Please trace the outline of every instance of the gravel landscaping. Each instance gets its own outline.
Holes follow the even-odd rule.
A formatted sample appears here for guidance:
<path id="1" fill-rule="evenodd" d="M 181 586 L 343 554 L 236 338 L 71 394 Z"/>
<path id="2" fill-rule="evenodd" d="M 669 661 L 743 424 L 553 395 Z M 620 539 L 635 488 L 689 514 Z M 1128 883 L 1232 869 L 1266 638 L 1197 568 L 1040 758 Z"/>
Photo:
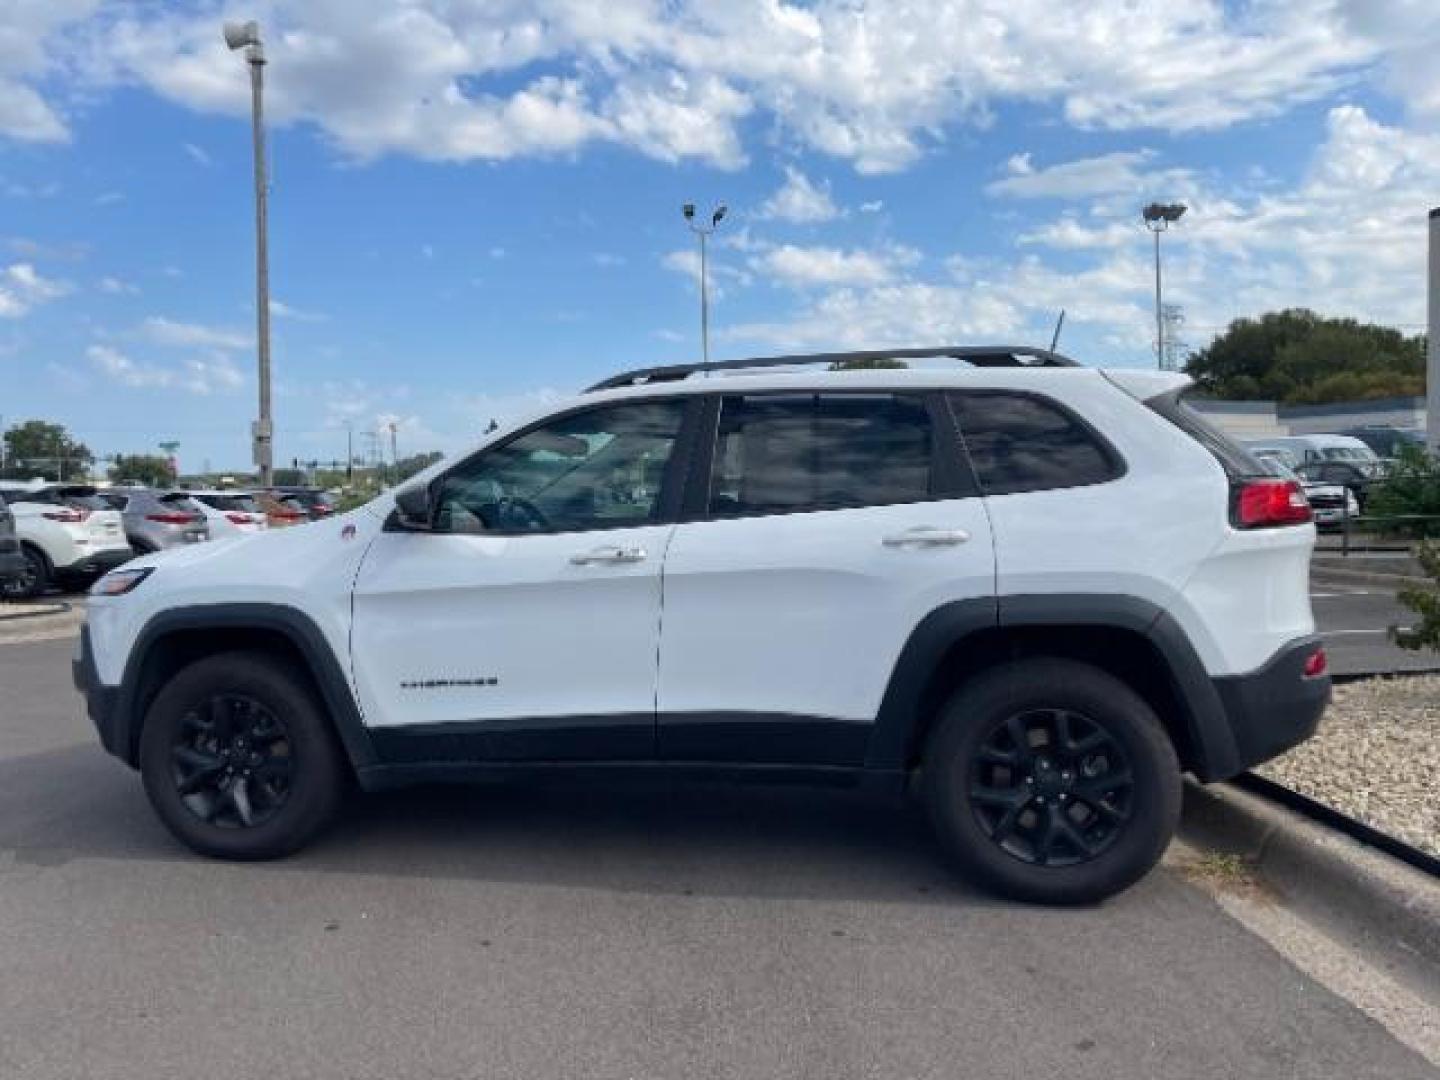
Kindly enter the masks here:
<path id="1" fill-rule="evenodd" d="M 1440 857 L 1440 723 L 1440 675 L 1374 679 L 1340 685 L 1315 737 L 1287 754 L 1255 770 L 1262 775 L 1327 804 L 1367 824 Z"/>

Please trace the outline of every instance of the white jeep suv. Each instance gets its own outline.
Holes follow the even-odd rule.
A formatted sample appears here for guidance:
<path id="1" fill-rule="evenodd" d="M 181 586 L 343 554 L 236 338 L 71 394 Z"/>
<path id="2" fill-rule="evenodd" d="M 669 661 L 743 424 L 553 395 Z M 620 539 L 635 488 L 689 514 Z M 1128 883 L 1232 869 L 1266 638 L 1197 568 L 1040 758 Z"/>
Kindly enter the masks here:
<path id="1" fill-rule="evenodd" d="M 1229 777 L 1309 736 L 1331 691 L 1306 587 L 1315 527 L 1298 484 L 1272 476 L 1183 405 L 1180 375 L 1085 369 L 1042 349 L 974 346 L 692 365 L 623 374 L 428 471 L 395 495 L 314 525 L 142 558 L 97 583 L 74 667 L 105 748 L 139 770 L 155 810 L 179 839 L 204 854 L 243 859 L 285 855 L 311 839 L 334 812 L 350 775 L 366 790 L 406 783 L 565 774 L 637 777 L 658 774 L 920 790 L 945 847 L 968 875 L 1009 896 L 1049 902 L 1091 902 L 1136 882 L 1162 855 L 1179 814 L 1182 769 L 1205 781 Z"/>

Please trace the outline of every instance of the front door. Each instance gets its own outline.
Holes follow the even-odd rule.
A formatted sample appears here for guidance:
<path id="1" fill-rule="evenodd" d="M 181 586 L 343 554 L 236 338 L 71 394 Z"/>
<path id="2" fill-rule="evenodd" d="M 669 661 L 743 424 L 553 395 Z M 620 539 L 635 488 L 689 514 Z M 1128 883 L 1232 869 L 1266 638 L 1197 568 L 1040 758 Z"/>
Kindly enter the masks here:
<path id="1" fill-rule="evenodd" d="M 482 451 L 433 482 L 434 519 L 432 532 L 384 531 L 361 565 L 354 593 L 352 663 L 360 701 L 382 757 L 397 761 L 639 759 L 653 757 L 655 691 L 660 610 L 660 576 L 678 486 L 677 447 L 687 406 L 676 398 L 595 406 L 561 415 Z"/>

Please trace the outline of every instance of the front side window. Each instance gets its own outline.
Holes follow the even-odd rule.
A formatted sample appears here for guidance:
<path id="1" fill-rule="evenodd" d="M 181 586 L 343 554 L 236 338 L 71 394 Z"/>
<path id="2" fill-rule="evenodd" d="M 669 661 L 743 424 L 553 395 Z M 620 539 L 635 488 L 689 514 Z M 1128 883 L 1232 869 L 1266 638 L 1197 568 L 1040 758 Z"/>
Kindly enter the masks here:
<path id="1" fill-rule="evenodd" d="M 933 431 L 925 401 L 917 396 L 884 394 L 727 395 L 722 401 L 709 498 L 709 513 L 715 517 L 798 512 L 922 501 L 932 497 Z"/>
<path id="2" fill-rule="evenodd" d="M 643 525 L 658 519 L 662 481 L 681 428 L 686 402 L 675 400 L 603 406 L 568 415 L 479 454 L 442 478 L 437 501 L 436 529 L 452 532 L 517 534 L 578 531 Z"/>
<path id="3" fill-rule="evenodd" d="M 1086 486 L 1112 480 L 1123 471 L 1112 453 L 1082 423 L 1054 403 L 1032 395 L 997 391 L 966 391 L 947 394 L 982 490 L 992 495 Z"/>

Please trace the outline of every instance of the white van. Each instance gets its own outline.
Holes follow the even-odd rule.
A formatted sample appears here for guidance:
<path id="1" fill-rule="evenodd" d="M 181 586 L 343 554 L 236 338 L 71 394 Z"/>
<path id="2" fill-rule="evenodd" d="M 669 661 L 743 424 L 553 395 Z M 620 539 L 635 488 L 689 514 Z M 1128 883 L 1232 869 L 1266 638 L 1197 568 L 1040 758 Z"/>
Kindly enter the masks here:
<path id="1" fill-rule="evenodd" d="M 1306 435 L 1275 437 L 1259 440 L 1247 440 L 1245 446 L 1254 453 L 1278 453 L 1293 459 L 1294 467 L 1323 462 L 1341 462 L 1356 466 L 1369 475 L 1377 475 L 1381 470 L 1381 460 L 1367 444 L 1355 437 L 1331 434 Z"/>

